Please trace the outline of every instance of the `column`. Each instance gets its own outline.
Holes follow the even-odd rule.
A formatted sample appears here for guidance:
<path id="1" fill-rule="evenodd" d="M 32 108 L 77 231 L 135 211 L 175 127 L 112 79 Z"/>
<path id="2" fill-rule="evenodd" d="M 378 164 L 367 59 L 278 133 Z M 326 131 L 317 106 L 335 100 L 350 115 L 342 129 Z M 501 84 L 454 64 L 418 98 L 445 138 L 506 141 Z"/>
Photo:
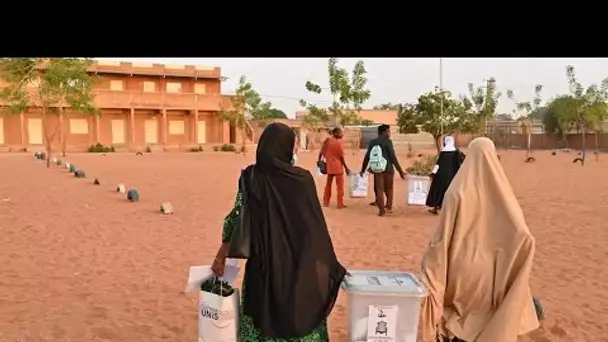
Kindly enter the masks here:
<path id="1" fill-rule="evenodd" d="M 94 115 L 95 123 L 95 141 L 98 145 L 100 142 L 100 119 L 99 115 Z"/>
<path id="2" fill-rule="evenodd" d="M 131 147 L 135 147 L 136 146 L 135 133 L 135 109 L 133 108 L 131 108 L 129 117 L 130 119 L 130 125 L 129 123 L 130 131 L 130 143 Z"/>
<path id="3" fill-rule="evenodd" d="M 166 146 L 167 142 L 167 133 L 168 129 L 167 114 L 167 110 L 163 108 L 162 111 L 162 119 L 161 130 L 162 128 L 161 135 L 161 142 L 163 146 Z"/>
<path id="4" fill-rule="evenodd" d="M 199 134 L 198 133 L 199 125 L 198 127 L 199 116 L 198 109 L 194 109 L 193 114 L 193 136 L 192 143 L 197 145 L 199 144 L 198 137 Z"/>
<path id="5" fill-rule="evenodd" d="M 24 148 L 27 144 L 27 143 L 25 131 L 25 120 L 24 113 L 20 113 L 20 128 L 21 140 L 21 144 Z"/>

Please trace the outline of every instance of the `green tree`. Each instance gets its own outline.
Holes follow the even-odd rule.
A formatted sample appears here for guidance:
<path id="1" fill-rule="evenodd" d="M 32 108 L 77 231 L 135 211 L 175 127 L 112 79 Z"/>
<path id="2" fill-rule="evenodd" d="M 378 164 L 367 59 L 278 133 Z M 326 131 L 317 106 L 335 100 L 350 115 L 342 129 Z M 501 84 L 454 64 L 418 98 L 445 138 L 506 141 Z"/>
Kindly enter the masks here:
<path id="1" fill-rule="evenodd" d="M 497 90 L 496 79 L 492 77 L 487 80 L 484 80 L 484 85 L 476 87 L 471 83 L 468 84 L 468 88 L 470 99 L 471 108 L 470 115 L 471 130 L 478 134 L 485 134 L 486 130 L 487 122 L 497 115 L 496 110 L 502 93 Z"/>
<path id="2" fill-rule="evenodd" d="M 101 111 L 94 106 L 94 94 L 92 89 L 97 78 L 86 72 L 91 60 L 76 58 L 0 58 L 0 76 L 9 84 L 0 91 L 0 97 L 8 107 L 10 113 L 22 113 L 32 107 L 39 107 L 41 111 L 45 149 L 47 156 L 47 167 L 50 167 L 50 161 L 52 153 L 52 141 L 60 129 L 60 124 L 50 130 L 48 126 L 48 115 L 63 115 L 63 107 L 69 107 L 76 112 L 93 115 L 101 115 Z M 62 136 L 62 145 L 65 153 L 65 136 Z"/>
<path id="3" fill-rule="evenodd" d="M 518 101 L 515 96 L 514 92 L 511 90 L 507 90 L 507 97 L 515 103 L 516 107 L 513 112 L 517 119 L 523 132 L 526 136 L 526 161 L 531 155 L 531 142 L 532 126 L 534 121 L 533 114 L 539 110 L 542 100 L 541 94 L 543 87 L 542 85 L 536 85 L 534 89 L 534 96 L 532 101 Z"/>
<path id="4" fill-rule="evenodd" d="M 241 76 L 234 94 L 231 98 L 232 108 L 223 108 L 220 112 L 220 118 L 228 122 L 241 132 L 241 151 L 245 156 L 246 150 L 247 131 L 253 134 L 253 130 L 249 122 L 250 120 L 262 118 L 271 108 L 271 102 L 262 102 L 262 98 L 245 76 Z"/>
<path id="5" fill-rule="evenodd" d="M 586 158 L 586 134 L 591 130 L 595 132 L 596 146 L 599 153 L 599 143 L 598 134 L 601 129 L 602 122 L 608 117 L 608 107 L 606 102 L 608 101 L 608 78 L 603 80 L 600 85 L 593 84 L 585 89 L 577 79 L 574 67 L 570 65 L 566 67 L 566 76 L 569 86 L 569 90 L 570 94 L 558 97 L 552 101 L 549 107 L 558 122 L 569 129 L 574 129 L 582 133 L 582 147 L 581 160 L 583 166 Z"/>
<path id="6" fill-rule="evenodd" d="M 334 58 L 330 58 L 328 62 L 328 72 L 329 88 L 325 89 L 313 82 L 307 81 L 305 85 L 306 89 L 311 93 L 320 94 L 327 89 L 332 97 L 332 104 L 327 108 L 321 108 L 304 100 L 300 100 L 300 104 L 307 109 L 308 113 L 304 118 L 304 122 L 307 126 L 316 127 L 327 123 L 331 119 L 335 120 L 336 125 L 358 125 L 368 123 L 359 116 L 363 103 L 370 99 L 371 93 L 367 88 L 367 73 L 363 61 L 358 61 L 355 65 L 350 75 L 347 70 L 338 66 L 338 59 Z"/>
<path id="7" fill-rule="evenodd" d="M 378 105 L 377 105 L 372 108 L 375 110 L 398 110 L 399 108 L 399 104 L 394 104 L 390 102 L 387 103 Z"/>
<path id="8" fill-rule="evenodd" d="M 463 102 L 453 98 L 450 92 L 436 87 L 434 90 L 422 95 L 418 98 L 417 103 L 401 105 L 398 110 L 397 119 L 397 125 L 400 133 L 417 133 L 421 130 L 431 134 L 434 139 L 438 154 L 441 148 L 441 135 L 454 133 L 462 129 L 468 118 L 467 108 Z"/>

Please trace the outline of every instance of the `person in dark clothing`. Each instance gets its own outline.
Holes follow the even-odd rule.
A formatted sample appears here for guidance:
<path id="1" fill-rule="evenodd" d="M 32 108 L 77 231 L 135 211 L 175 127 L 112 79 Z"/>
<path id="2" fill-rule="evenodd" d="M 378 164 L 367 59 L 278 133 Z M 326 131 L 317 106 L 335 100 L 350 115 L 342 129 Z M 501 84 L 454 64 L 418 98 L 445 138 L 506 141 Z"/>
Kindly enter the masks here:
<path id="1" fill-rule="evenodd" d="M 374 175 L 374 186 L 376 197 L 376 204 L 379 210 L 379 216 L 383 216 L 388 212 L 392 212 L 393 198 L 393 193 L 394 173 L 396 168 L 401 178 L 405 179 L 405 173 L 402 169 L 395 155 L 393 144 L 390 138 L 390 125 L 383 124 L 378 127 L 378 137 L 372 140 L 369 145 L 361 167 L 360 175 L 363 177 L 365 172 L 369 167 Z M 381 158 L 384 159 L 383 164 L 382 171 L 370 167 L 370 163 L 374 162 L 374 150 L 377 145 L 381 150 Z M 386 194 L 386 203 L 383 199 Z"/>
<path id="2" fill-rule="evenodd" d="M 454 138 L 450 136 L 446 136 L 444 139 L 444 145 L 438 157 L 437 162 L 432 171 L 432 180 L 426 202 L 426 205 L 431 208 L 429 212 L 436 215 L 441 208 L 445 193 L 447 190 L 452 180 L 458 171 L 463 160 L 463 153 L 458 150 L 454 145 Z"/>
<path id="3" fill-rule="evenodd" d="M 327 319 L 335 304 L 346 270 L 337 259 L 316 190 L 313 178 L 307 170 L 293 165 L 296 138 L 294 133 L 286 124 L 272 123 L 265 128 L 257 145 L 256 163 L 247 167 L 241 177 L 245 177 L 246 189 L 239 188 L 233 208 L 224 221 L 221 245 L 212 264 L 212 271 L 219 276 L 223 276 L 229 247 L 235 232 L 239 229 L 250 229 L 251 254 L 246 261 L 242 292 L 242 304 L 239 319 L 239 342 L 329 342 Z M 241 210 L 250 212 L 249 225 L 238 224 Z"/>

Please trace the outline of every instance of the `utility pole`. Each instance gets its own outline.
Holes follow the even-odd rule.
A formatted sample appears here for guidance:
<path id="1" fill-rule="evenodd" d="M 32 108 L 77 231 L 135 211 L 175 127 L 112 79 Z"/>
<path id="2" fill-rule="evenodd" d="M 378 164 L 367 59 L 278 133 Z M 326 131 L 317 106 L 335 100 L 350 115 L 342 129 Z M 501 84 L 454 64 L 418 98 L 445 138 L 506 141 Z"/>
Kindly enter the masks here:
<path id="1" fill-rule="evenodd" d="M 444 116 L 444 100 L 443 95 L 444 97 L 443 88 L 443 59 L 439 57 L 439 86 L 441 94 L 440 103 L 440 132 L 442 136 L 443 134 L 443 124 Z"/>

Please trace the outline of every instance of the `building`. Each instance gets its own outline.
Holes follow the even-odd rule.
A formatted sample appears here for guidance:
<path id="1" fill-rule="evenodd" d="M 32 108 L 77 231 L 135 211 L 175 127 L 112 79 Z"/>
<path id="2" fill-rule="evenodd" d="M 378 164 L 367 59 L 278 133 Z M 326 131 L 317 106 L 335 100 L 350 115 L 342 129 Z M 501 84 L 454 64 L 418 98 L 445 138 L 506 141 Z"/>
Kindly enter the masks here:
<path id="1" fill-rule="evenodd" d="M 196 145 L 233 143 L 240 142 L 240 132 L 219 116 L 220 111 L 231 107 L 230 97 L 221 95 L 221 71 L 219 67 L 206 67 L 186 65 L 169 65 L 136 63 L 112 61 L 94 61 L 89 68 L 90 72 L 102 77 L 95 87 L 95 106 L 103 111 L 101 117 L 80 114 L 65 107 L 63 116 L 47 115 L 47 128 L 52 136 L 51 142 L 55 147 L 65 141 L 67 151 L 84 151 L 91 145 L 98 143 L 113 146 L 118 150 L 142 150 L 149 146 L 151 150 L 182 150 Z M 0 148 L 11 151 L 38 146 L 42 147 L 46 139 L 43 132 L 43 122 L 40 108 L 31 107 L 25 113 L 15 114 L 4 111 L 0 114 Z"/>

